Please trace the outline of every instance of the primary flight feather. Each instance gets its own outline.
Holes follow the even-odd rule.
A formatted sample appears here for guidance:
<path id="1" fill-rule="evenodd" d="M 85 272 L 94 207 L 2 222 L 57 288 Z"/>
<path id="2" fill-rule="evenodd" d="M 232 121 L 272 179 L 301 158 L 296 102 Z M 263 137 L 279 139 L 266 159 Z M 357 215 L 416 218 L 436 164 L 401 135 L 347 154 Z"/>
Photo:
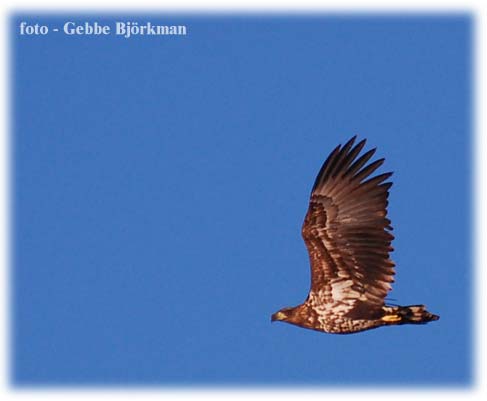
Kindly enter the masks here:
<path id="1" fill-rule="evenodd" d="M 354 146 L 355 136 L 343 146 L 339 145 L 329 155 L 319 172 L 312 189 L 309 206 L 302 229 L 302 234 L 309 253 L 311 269 L 311 287 L 306 302 L 296 307 L 284 308 L 272 315 L 272 321 L 283 321 L 306 328 L 337 334 L 353 333 L 386 325 L 411 324 L 423 324 L 440 318 L 426 310 L 424 305 L 394 306 L 385 304 L 385 298 L 391 287 L 395 270 L 389 254 L 393 249 L 390 244 L 393 239 L 391 223 L 387 216 L 388 195 L 392 183 L 387 181 L 393 173 L 370 176 L 383 164 L 384 158 L 368 163 L 377 149 L 370 150 L 359 156 L 367 141 L 363 140 Z"/>

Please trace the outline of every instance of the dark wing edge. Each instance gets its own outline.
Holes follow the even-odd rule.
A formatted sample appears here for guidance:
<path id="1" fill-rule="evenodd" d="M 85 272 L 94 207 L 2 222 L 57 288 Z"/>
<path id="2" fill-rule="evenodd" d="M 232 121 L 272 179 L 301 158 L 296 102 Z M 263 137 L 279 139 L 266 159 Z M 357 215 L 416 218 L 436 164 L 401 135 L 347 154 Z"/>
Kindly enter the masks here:
<path id="1" fill-rule="evenodd" d="M 377 149 L 372 149 L 358 157 L 366 142 L 365 138 L 353 147 L 356 136 L 348 141 L 343 147 L 339 146 L 333 150 L 321 168 L 313 186 L 308 210 L 302 229 L 302 234 L 310 256 L 311 272 L 311 291 L 318 295 L 324 303 L 344 302 L 353 305 L 348 313 L 350 317 L 376 313 L 384 304 L 384 300 L 391 287 L 395 273 L 394 264 L 389 257 L 389 252 L 393 250 L 390 243 L 393 239 L 391 223 L 387 217 L 388 195 L 393 182 L 384 182 L 392 176 L 392 172 L 371 176 L 383 163 L 385 159 L 379 159 L 367 164 Z"/>

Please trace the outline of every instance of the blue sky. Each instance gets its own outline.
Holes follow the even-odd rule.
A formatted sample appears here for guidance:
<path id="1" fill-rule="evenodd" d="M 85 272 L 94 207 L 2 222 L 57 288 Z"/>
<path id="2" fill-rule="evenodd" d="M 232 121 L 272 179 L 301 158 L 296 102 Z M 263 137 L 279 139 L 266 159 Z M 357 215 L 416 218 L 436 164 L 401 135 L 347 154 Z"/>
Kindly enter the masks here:
<path id="1" fill-rule="evenodd" d="M 467 15 L 390 17 L 359 16 L 150 16 L 124 17 L 24 15 L 12 17 L 13 124 L 12 381 L 15 385 L 309 385 L 321 386 L 380 385 L 468 385 L 472 382 L 471 249 L 471 102 L 470 19 Z M 402 305 L 424 303 L 442 319 L 427 325 L 384 328 L 347 336 L 323 334 L 280 323 L 270 324 L 270 315 L 281 307 L 298 305 L 305 299 L 309 286 L 308 258 L 300 232 L 313 180 L 328 152 L 357 133 L 386 160 L 382 171 L 394 171 L 389 211 L 394 227 L 397 278 L 389 298 Z M 67 37 L 56 33 L 40 37 L 20 37 L 16 30 L 20 20 L 60 26 L 67 20 L 111 23 L 126 19 L 188 26 L 189 35 L 182 37 Z"/>

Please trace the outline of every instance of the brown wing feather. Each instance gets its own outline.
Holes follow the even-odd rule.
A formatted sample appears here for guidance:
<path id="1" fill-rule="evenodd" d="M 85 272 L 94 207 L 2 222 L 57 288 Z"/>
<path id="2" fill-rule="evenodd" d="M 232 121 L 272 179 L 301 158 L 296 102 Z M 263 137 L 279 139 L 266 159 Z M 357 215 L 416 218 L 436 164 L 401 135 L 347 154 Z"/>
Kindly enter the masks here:
<path id="1" fill-rule="evenodd" d="M 302 234 L 310 256 L 311 272 L 311 291 L 318 295 L 324 304 L 355 300 L 353 309 L 349 311 L 348 316 L 354 318 L 366 318 L 381 309 L 394 275 L 394 264 L 389 258 L 392 238 L 390 222 L 387 218 L 388 192 L 393 183 L 385 182 L 393 173 L 382 174 L 369 178 L 374 171 L 383 163 L 383 158 L 366 165 L 376 150 L 370 150 L 357 159 L 365 144 L 365 139 L 353 147 L 355 137 L 342 147 L 337 147 L 326 160 L 317 177 L 312 191 L 309 207 L 302 230 Z"/>

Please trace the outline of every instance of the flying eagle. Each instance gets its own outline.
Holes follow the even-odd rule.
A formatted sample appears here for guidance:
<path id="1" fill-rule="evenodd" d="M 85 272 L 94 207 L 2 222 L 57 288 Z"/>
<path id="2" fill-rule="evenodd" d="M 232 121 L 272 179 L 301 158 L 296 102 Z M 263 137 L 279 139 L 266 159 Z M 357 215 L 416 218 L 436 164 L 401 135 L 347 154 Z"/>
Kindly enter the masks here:
<path id="1" fill-rule="evenodd" d="M 390 172 L 370 177 L 385 160 L 381 159 L 367 164 L 377 149 L 371 149 L 358 158 L 366 142 L 365 138 L 353 147 L 356 137 L 352 137 L 343 147 L 337 146 L 328 157 L 319 172 L 312 189 L 309 206 L 302 229 L 302 234 L 310 257 L 311 273 L 311 287 L 307 299 L 300 306 L 284 308 L 272 315 L 271 321 L 282 321 L 306 328 L 331 333 L 343 334 L 357 332 L 388 325 L 413 324 L 423 324 L 440 318 L 427 311 L 424 305 L 399 306 L 386 304 L 385 299 L 393 281 L 395 265 L 389 257 L 393 238 L 391 223 L 387 216 L 388 194 L 393 182 L 384 182 L 392 176 Z"/>

